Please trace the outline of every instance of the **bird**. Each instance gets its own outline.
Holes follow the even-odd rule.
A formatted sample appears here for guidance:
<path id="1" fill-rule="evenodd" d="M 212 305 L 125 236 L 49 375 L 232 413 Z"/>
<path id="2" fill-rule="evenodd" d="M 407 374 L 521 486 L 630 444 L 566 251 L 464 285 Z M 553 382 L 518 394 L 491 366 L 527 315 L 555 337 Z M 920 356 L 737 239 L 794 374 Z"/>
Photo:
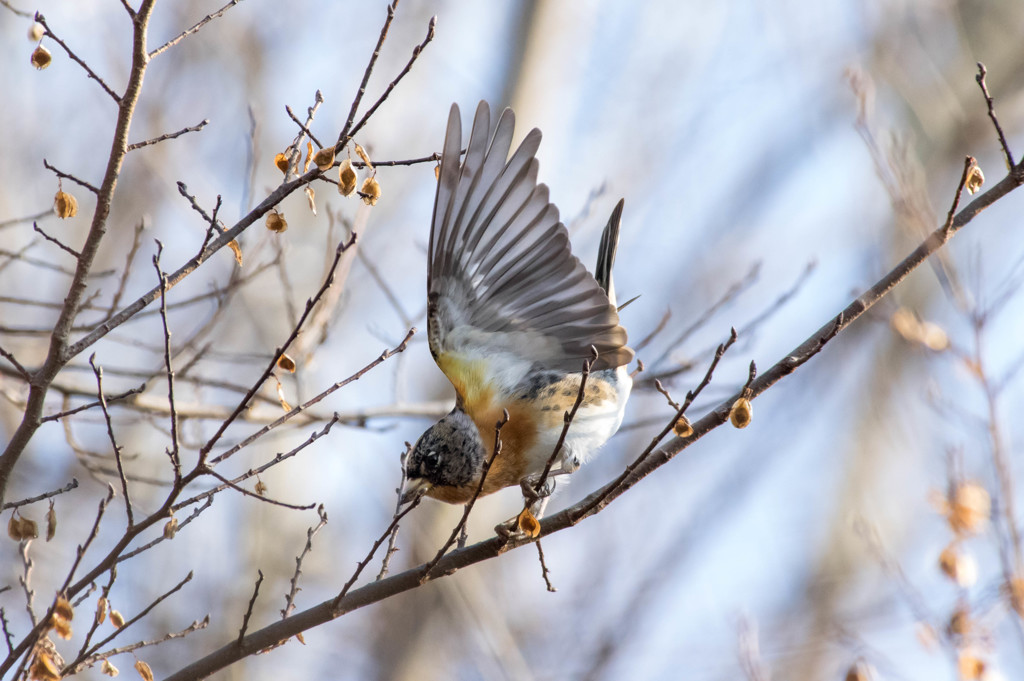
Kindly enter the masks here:
<path id="1" fill-rule="evenodd" d="M 428 246 L 427 307 L 428 344 L 434 360 L 456 389 L 455 408 L 424 432 L 406 457 L 404 503 L 422 495 L 457 505 L 519 484 L 527 495 L 549 463 L 563 429 L 565 416 L 579 395 L 585 361 L 590 365 L 581 403 L 542 490 L 532 500 L 538 518 L 555 486 L 554 477 L 574 472 L 619 429 L 633 382 L 627 366 L 634 356 L 618 316 L 612 274 L 624 202 L 618 201 L 603 232 L 595 271 L 592 275 L 571 252 L 568 233 L 550 199 L 547 185 L 537 183 L 540 131 L 534 127 L 510 156 L 516 118 L 510 108 L 503 110 L 492 132 L 490 106 L 483 100 L 477 107 L 463 160 L 460 107 L 452 104 L 441 158 Z M 502 445 L 495 455 L 495 425 L 506 418 L 498 433 Z"/>

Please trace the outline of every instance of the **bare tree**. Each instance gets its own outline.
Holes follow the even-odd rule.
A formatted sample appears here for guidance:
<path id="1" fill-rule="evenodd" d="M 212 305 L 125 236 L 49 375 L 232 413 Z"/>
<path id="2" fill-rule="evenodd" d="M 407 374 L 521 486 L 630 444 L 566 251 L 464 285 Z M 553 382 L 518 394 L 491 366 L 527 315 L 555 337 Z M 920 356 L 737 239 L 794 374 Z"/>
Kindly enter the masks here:
<path id="1" fill-rule="evenodd" d="M 287 108 L 291 140 L 276 156 L 258 148 L 257 114 L 250 111 L 246 167 L 236 172 L 245 198 L 234 222 L 223 198 L 177 180 L 159 189 L 179 196 L 197 229 L 178 228 L 171 239 L 147 239 L 147 211 L 132 191 L 158 177 L 159 157 L 136 166 L 129 160 L 175 145 L 199 144 L 213 126 L 206 117 L 173 131 L 140 138 L 139 110 L 150 67 L 172 59 L 193 36 L 222 28 L 239 0 L 232 0 L 158 43 L 153 40 L 156 0 L 120 3 L 131 26 L 131 52 L 119 55 L 126 73 L 107 76 L 100 58 L 77 51 L 78 36 L 0 0 L 8 12 L 25 20 L 37 43 L 30 61 L 38 68 L 74 63 L 115 112 L 102 171 L 62 168 L 59 143 L 51 144 L 42 163 L 55 181 L 54 208 L 0 222 L 0 230 L 20 230 L 34 239 L 24 247 L 0 250 L 0 272 L 10 265 L 30 274 L 0 281 L 0 303 L 30 310 L 31 325 L 0 320 L 0 390 L 8 403 L 2 426 L 8 436 L 0 461 L 0 504 L 18 548 L 17 583 L 0 584 L 0 618 L 7 650 L 0 664 L 3 678 L 57 679 L 95 668 L 113 676 L 115 660 L 132 660 L 142 678 L 154 678 L 144 649 L 186 637 L 185 653 L 160 661 L 159 677 L 197 680 L 293 640 L 304 643 L 304 633 L 370 605 L 391 609 L 394 597 L 533 544 L 545 589 L 556 590 L 540 541 L 607 510 L 622 495 L 717 428 L 750 424 L 754 401 L 886 303 L 889 294 L 927 261 L 940 273 L 940 285 L 958 294 L 977 343 L 971 349 L 955 347 L 956 358 L 972 368 L 985 398 L 996 484 L 990 492 L 963 476 L 952 454 L 948 490 L 941 504 L 954 538 L 942 570 L 963 580 L 965 560 L 959 540 L 977 531 L 991 492 L 1000 567 L 991 598 L 1017 614 L 1024 612 L 1024 580 L 1012 459 L 999 426 L 998 395 L 1018 373 L 995 377 L 985 370 L 981 340 L 988 322 L 1016 286 L 988 305 L 966 300 L 941 252 L 944 246 L 985 210 L 1024 183 L 1024 163 L 1015 158 L 979 62 L 976 104 L 989 121 L 1008 173 L 985 190 L 980 164 L 964 151 L 938 220 L 913 205 L 913 178 L 883 151 L 868 115 L 871 84 L 855 74 L 852 79 L 861 109 L 858 126 L 883 176 L 889 172 L 892 203 L 913 214 L 914 245 L 870 285 L 765 369 L 742 357 L 745 378 L 735 385 L 715 373 L 808 279 L 810 268 L 746 325 L 738 325 L 689 363 L 670 362 L 670 355 L 757 281 L 756 267 L 736 281 L 691 324 L 665 317 L 636 348 L 671 336 L 637 384 L 666 406 L 638 426 L 648 429 L 619 472 L 567 507 L 541 520 L 535 532 L 466 543 L 476 497 L 444 529 L 441 544 L 399 534 L 400 525 L 421 506 L 395 504 L 389 521 L 358 539 L 358 564 L 317 575 L 330 591 L 315 604 L 298 605 L 309 557 L 329 518 L 323 502 L 290 502 L 266 482 L 286 461 L 314 456 L 335 427 L 372 428 L 380 419 L 431 417 L 448 411 L 445 399 L 407 402 L 396 387 L 394 404 L 332 411 L 328 397 L 358 391 L 417 342 L 417 316 L 390 287 L 392 263 L 376 263 L 362 248 L 377 201 L 388 202 L 387 170 L 434 166 L 440 157 L 432 151 L 377 159 L 382 141 L 369 134 L 372 120 L 402 97 L 402 89 L 435 36 L 435 18 L 419 21 L 417 37 L 396 48 L 390 37 L 399 2 L 388 4 L 343 123 L 335 129 L 317 119 L 326 97 L 318 90 L 302 116 Z M 187 558 L 196 569 L 177 576 L 132 569 L 143 557 L 175 552 L 179 535 L 202 536 L 197 530 L 217 513 L 254 516 L 277 511 L 315 512 L 303 539 L 269 548 L 273 585 L 287 584 L 283 607 L 269 606 L 265 573 L 218 575 L 216 550 L 247 552 L 246 541 Z M 321 361 L 358 261 L 405 330 L 326 385 L 308 386 L 302 369 Z M 296 273 L 281 239 L 297 204 L 328 222 L 321 270 Z M 976 619 L 966 603 L 936 638 L 965 678 L 980 678 L 987 657 L 966 632 Z M 925 622 L 935 619 L 868 523 L 858 533 Z M 195 643 L 215 608 L 182 595 L 192 580 L 203 580 L 207 595 L 232 588 L 245 610 L 220 615 L 210 639 Z M 904 341 L 937 350 L 945 337 L 902 308 L 884 314 Z M 223 347 L 241 307 L 252 317 L 264 351 L 254 354 Z M 767 678 L 754 627 L 745 621 L 740 637 L 741 665 L 750 678 Z M 259 325 L 260 290 L 280 292 L 286 328 Z M 607 635 L 586 666 L 590 679 L 607 674 L 616 655 L 616 636 Z M 48 451 L 55 440 L 74 455 L 51 490 Z M 387 48 L 404 51 L 386 82 L 370 85 Z M 160 619 L 163 603 L 183 600 L 192 623 Z M 25 294 L 23 282 L 61 276 L 47 297 Z M 663 576 L 643 575 L 628 603 L 642 603 Z M 255 178 L 272 161 L 283 178 L 262 193 Z M 819 624 L 832 622 L 834 601 L 824 598 L 810 619 Z M 53 215 L 89 222 L 80 233 L 53 227 Z M 404 543 L 414 558 L 393 571 L 390 563 Z M 526 666 L 507 651 L 494 654 L 508 670 Z M 866 656 L 854 661 L 847 678 L 866 678 Z M 56 502 L 74 494 L 73 512 L 58 513 Z M 537 19 L 533 6 L 520 16 L 519 31 Z M 680 543 L 667 548 L 662 562 L 679 561 Z M 217 282 L 203 290 L 198 275 L 213 270 Z M 131 363 L 105 360 L 121 347 Z M 336 209 L 323 197 L 337 193 L 345 208 Z M 575 408 L 565 414 L 563 437 L 572 426 Z M 495 424 L 494 452 L 499 451 L 502 422 Z M 90 476 L 86 486 L 67 472 Z M 410 126 L 417 116 L 405 105 Z"/>

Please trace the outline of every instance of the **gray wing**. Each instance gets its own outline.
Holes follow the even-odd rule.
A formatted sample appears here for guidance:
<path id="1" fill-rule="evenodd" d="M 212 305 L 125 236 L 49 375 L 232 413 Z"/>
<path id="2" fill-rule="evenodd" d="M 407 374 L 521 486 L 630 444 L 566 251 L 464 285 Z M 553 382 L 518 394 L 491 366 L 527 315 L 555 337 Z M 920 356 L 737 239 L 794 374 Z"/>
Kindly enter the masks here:
<path id="1" fill-rule="evenodd" d="M 487 103 L 479 103 L 464 160 L 460 165 L 462 138 L 458 105 L 452 105 L 443 152 L 428 249 L 428 333 L 432 354 L 452 379 L 443 358 L 470 360 L 502 354 L 553 369 L 579 371 L 594 345 L 600 354 L 594 368 L 614 368 L 630 362 L 634 352 L 626 346 L 627 335 L 607 294 L 570 250 L 567 231 L 560 221 L 557 208 L 549 202 L 548 187 L 537 183 L 538 163 L 535 157 L 542 134 L 533 128 L 509 159 L 515 116 L 509 108 L 503 112 L 489 141 L 490 113 Z"/>

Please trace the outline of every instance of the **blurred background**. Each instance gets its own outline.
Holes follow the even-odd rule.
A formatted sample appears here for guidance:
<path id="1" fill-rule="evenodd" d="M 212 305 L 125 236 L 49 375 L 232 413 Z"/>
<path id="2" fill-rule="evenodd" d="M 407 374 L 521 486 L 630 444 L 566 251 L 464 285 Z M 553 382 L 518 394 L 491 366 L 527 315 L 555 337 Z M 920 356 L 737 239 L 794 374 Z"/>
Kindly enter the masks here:
<path id="1" fill-rule="evenodd" d="M 1016 0 L 841 0 L 834 2 L 553 2 L 402 0 L 370 81 L 360 116 L 404 66 L 436 14 L 436 37 L 357 139 L 375 161 L 423 157 L 440 150 L 450 103 L 461 105 L 465 127 L 478 100 L 517 111 L 517 138 L 541 127 L 540 169 L 584 263 L 594 262 L 601 228 L 619 196 L 627 205 L 615 276 L 621 299 L 642 296 L 622 314 L 634 345 L 656 332 L 638 354 L 645 364 L 621 431 L 552 501 L 551 511 L 571 504 L 613 479 L 673 414 L 648 380 L 659 375 L 678 400 L 700 380 L 713 351 L 734 326 L 741 332 L 691 419 L 741 387 L 751 360 L 766 370 L 889 269 L 945 218 L 966 154 L 976 156 L 991 185 L 1006 168 L 975 77 L 980 60 L 1012 150 L 1024 155 L 1024 6 Z M 1024 629 L 1004 594 L 1006 523 L 995 522 L 957 545 L 977 563 L 977 579 L 960 588 L 939 570 L 939 554 L 955 538 L 936 501 L 954 480 L 975 480 L 993 495 L 995 514 L 1019 505 L 1021 378 L 1020 216 L 1024 195 L 1011 194 L 969 225 L 945 250 L 810 363 L 757 400 L 749 429 L 719 428 L 598 515 L 543 542 L 556 593 L 546 592 L 535 550 L 528 547 L 329 623 L 271 653 L 232 666 L 217 678 L 458 679 L 840 679 L 859 661 L 886 679 L 958 679 L 956 655 L 968 651 L 1008 679 L 1024 676 Z M 299 445 L 335 411 L 352 417 L 317 443 L 261 476 L 269 497 L 296 504 L 322 502 L 330 519 L 303 562 L 299 610 L 334 595 L 393 516 L 401 453 L 453 400 L 453 389 L 430 359 L 425 338 L 425 249 L 434 190 L 433 164 L 378 168 L 382 197 L 373 209 L 319 181 L 314 217 L 301 191 L 280 204 L 290 229 L 277 235 L 256 224 L 241 236 L 242 268 L 226 248 L 168 294 L 184 444 L 196 448 L 241 399 L 319 286 L 334 248 L 354 224 L 360 242 L 324 314 L 298 342 L 295 375 L 279 373 L 284 397 L 294 406 L 353 373 L 418 326 L 410 348 L 225 463 L 220 473 L 234 476 Z M 131 153 L 125 167 L 77 336 L 106 316 L 137 238 L 121 306 L 154 287 L 157 238 L 163 270 L 173 271 L 199 250 L 207 227 L 174 186 L 180 180 L 208 212 L 221 195 L 220 217 L 230 226 L 282 181 L 273 159 L 298 133 L 284 106 L 303 119 L 318 89 L 324 96 L 311 128 L 322 142 L 336 140 L 385 17 L 385 3 L 247 0 L 152 62 L 129 139 L 135 142 L 210 120 L 203 131 Z M 74 246 L 82 244 L 95 203 L 86 190 L 63 183 L 79 199 L 79 217 L 61 222 L 48 211 L 58 184 L 41 159 L 99 185 L 116 114 L 112 101 L 50 40 L 54 63 L 42 72 L 30 66 L 29 20 L 0 7 L 0 66 L 7 96 L 0 119 L 0 344 L 30 367 L 40 363 L 75 261 L 33 231 L 31 221 Z M 122 565 L 110 601 L 132 615 L 195 569 L 195 579 L 130 632 L 150 640 L 211 614 L 208 629 L 139 653 L 161 677 L 235 638 L 259 568 L 266 575 L 252 625 L 276 620 L 315 512 L 284 510 L 228 491 L 177 537 Z M 91 411 L 42 428 L 17 467 L 9 501 L 81 480 L 81 487 L 56 499 L 57 537 L 33 543 L 33 585 L 44 603 L 58 587 L 105 491 L 113 464 L 102 415 Z M 154 511 L 166 490 L 168 431 L 160 320 L 151 308 L 92 347 L 110 393 L 147 385 L 137 404 L 112 411 L 140 509 Z M 17 9 L 42 11 L 54 31 L 117 90 L 124 87 L 130 55 L 130 23 L 119 3 L 11 2 Z M 430 559 L 462 511 L 430 502 L 404 523 L 392 572 Z M 0 601 L 15 633 L 27 630 L 17 543 L 5 539 L 0 546 Z M 219 2 L 159 3 L 149 35 L 154 47 L 220 7 Z M 84 355 L 60 375 L 45 413 L 87 403 L 97 387 Z M 251 411 L 224 436 L 225 449 L 283 413 L 271 378 Z M 19 421 L 26 388 L 5 363 L 0 376 L 0 440 L 7 442 Z M 516 491 L 483 499 L 471 517 L 470 542 L 522 508 Z M 124 529 L 118 500 L 96 541 L 105 552 Z M 930 344 L 890 319 L 934 323 Z M 969 612 L 969 632 L 945 634 L 957 610 Z M 23 512 L 41 522 L 46 506 L 38 503 Z"/>

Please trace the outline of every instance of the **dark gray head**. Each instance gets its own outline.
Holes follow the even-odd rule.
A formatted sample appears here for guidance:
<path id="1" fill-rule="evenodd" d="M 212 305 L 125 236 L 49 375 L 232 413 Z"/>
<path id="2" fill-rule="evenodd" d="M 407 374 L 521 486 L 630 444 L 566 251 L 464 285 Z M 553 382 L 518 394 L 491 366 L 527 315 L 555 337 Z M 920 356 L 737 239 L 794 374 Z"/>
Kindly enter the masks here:
<path id="1" fill-rule="evenodd" d="M 434 486 L 462 486 L 473 482 L 479 474 L 485 459 L 485 449 L 476 426 L 465 412 L 457 408 L 425 431 L 406 460 L 406 474 L 409 488 L 404 499 L 408 500 L 421 490 L 427 490 Z"/>

